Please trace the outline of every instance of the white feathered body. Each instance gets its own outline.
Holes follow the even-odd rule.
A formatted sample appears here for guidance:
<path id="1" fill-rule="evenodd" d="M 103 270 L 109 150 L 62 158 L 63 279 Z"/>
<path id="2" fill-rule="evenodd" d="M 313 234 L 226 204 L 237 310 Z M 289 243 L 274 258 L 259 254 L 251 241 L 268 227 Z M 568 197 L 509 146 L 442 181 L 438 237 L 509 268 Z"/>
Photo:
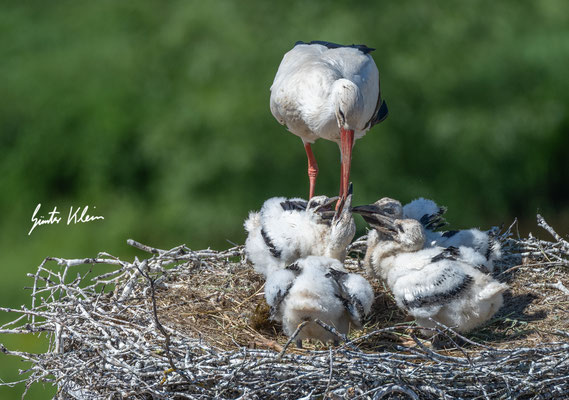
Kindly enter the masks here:
<path id="1" fill-rule="evenodd" d="M 334 328 L 342 334 L 347 334 L 350 326 L 359 327 L 364 316 L 369 313 L 374 298 L 371 286 L 364 278 L 359 275 L 346 272 L 341 262 L 325 257 L 310 256 L 299 260 L 292 266 L 275 272 L 268 277 L 265 286 L 265 297 L 273 312 L 273 318 L 282 322 L 284 333 L 291 336 L 302 322 L 318 319 Z M 339 339 L 334 335 L 314 322 L 310 322 L 301 330 L 296 342 L 306 339 L 317 339 L 325 342 Z"/>
<path id="2" fill-rule="evenodd" d="M 472 249 L 457 249 L 459 254 L 449 255 L 450 259 L 443 256 L 448 250 L 438 246 L 406 252 L 385 251 L 386 247 L 379 242 L 377 232 L 371 231 L 368 238 L 369 253 L 366 257 L 366 261 L 376 275 L 384 280 L 392 292 L 398 306 L 407 311 L 416 318 L 418 325 L 425 327 L 436 327 L 430 318 L 447 326 L 456 328 L 459 332 L 467 332 L 488 320 L 503 304 L 502 293 L 507 289 L 506 285 L 481 272 L 471 264 L 461 261 L 461 257 L 466 257 L 463 252 L 472 253 Z"/>
<path id="3" fill-rule="evenodd" d="M 287 199 L 283 197 L 275 197 L 266 201 L 259 212 L 251 212 L 244 225 L 248 235 L 245 244 L 246 254 L 257 272 L 267 276 L 273 271 L 281 269 L 298 259 L 313 255 L 324 256 L 343 261 L 346 256 L 346 249 L 355 234 L 355 224 L 351 215 L 346 215 L 343 221 L 337 224 L 324 221 L 316 214 L 308 210 L 284 210 L 281 204 L 286 201 L 295 201 L 307 203 L 302 199 Z"/>
<path id="4" fill-rule="evenodd" d="M 368 123 L 372 118 L 377 106 L 379 94 L 379 74 L 372 57 L 355 48 L 343 47 L 331 49 L 321 44 L 299 44 L 284 55 L 271 88 L 270 109 L 275 118 L 306 143 L 313 143 L 318 137 L 340 143 L 340 135 L 337 114 L 340 108 L 346 118 L 346 128 L 353 130 L 355 139 L 361 138 L 370 127 Z"/>

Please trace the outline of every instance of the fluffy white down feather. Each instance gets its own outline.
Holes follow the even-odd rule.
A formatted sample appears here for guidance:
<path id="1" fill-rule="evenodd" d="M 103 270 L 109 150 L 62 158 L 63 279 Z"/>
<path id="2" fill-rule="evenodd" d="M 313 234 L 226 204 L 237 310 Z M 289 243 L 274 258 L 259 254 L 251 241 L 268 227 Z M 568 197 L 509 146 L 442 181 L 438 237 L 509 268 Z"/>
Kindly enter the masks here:
<path id="1" fill-rule="evenodd" d="M 295 272 L 287 269 L 277 271 L 268 277 L 265 287 L 265 296 L 270 307 L 276 308 L 274 318 L 282 322 L 284 331 L 289 337 L 293 334 L 300 323 L 317 319 L 335 328 L 342 334 L 348 334 L 349 326 L 360 327 L 361 319 L 370 312 L 374 297 L 373 291 L 370 284 L 360 275 L 346 272 L 341 262 L 327 257 L 309 256 L 294 263 Z M 317 339 L 323 342 L 338 340 L 335 336 L 315 323 L 310 322 L 304 327 L 296 338 L 299 346 L 303 339 Z M 357 301 L 361 304 L 363 315 L 355 315 L 350 311 L 357 308 Z M 331 275 L 332 268 L 336 273 Z M 287 295 L 282 297 L 283 292 Z"/>
<path id="2" fill-rule="evenodd" d="M 461 259 L 463 252 L 470 252 L 470 256 L 475 257 L 473 250 L 461 250 L 459 255 L 449 254 L 445 248 L 438 246 L 423 248 L 424 235 L 416 235 L 409 241 L 409 232 L 416 233 L 420 224 L 415 219 L 397 220 L 402 230 L 395 233 L 393 238 L 387 239 L 373 229 L 368 236 L 368 249 L 365 259 L 367 269 L 384 280 L 392 292 L 399 307 L 406 310 L 415 317 L 419 326 L 434 328 L 435 324 L 429 318 L 454 328 L 461 332 L 466 332 L 480 325 L 492 317 L 503 304 L 502 293 L 507 289 L 506 285 L 483 273 L 470 264 Z"/>
<path id="3" fill-rule="evenodd" d="M 307 202 L 300 198 L 288 199 L 281 197 L 267 199 L 259 212 L 250 212 L 248 219 L 243 223 L 248 235 L 245 244 L 245 249 L 248 259 L 253 263 L 255 271 L 267 277 L 274 271 L 281 269 L 300 258 L 312 255 L 331 257 L 343 261 L 346 255 L 346 249 L 355 234 L 355 226 L 347 199 L 344 212 L 331 223 L 325 223 L 319 215 L 311 209 L 301 210 L 297 209 L 285 210 L 280 204 L 286 201 Z M 263 231 L 278 255 L 269 248 L 262 233 Z M 312 199 L 310 204 L 326 196 L 317 196 Z"/>
<path id="4" fill-rule="evenodd" d="M 425 247 L 441 246 L 446 247 L 453 246 L 461 249 L 462 256 L 464 261 L 482 269 L 487 272 L 493 272 L 494 268 L 494 262 L 500 259 L 502 255 L 500 243 L 492 238 L 489 231 L 482 231 L 476 228 L 443 232 L 425 229 Z M 424 216 L 435 215 L 440 212 L 441 208 L 432 200 L 422 198 L 418 198 L 403 206 L 403 217 L 414 219 L 420 221 Z M 465 249 L 463 247 L 474 249 L 479 256 Z"/>

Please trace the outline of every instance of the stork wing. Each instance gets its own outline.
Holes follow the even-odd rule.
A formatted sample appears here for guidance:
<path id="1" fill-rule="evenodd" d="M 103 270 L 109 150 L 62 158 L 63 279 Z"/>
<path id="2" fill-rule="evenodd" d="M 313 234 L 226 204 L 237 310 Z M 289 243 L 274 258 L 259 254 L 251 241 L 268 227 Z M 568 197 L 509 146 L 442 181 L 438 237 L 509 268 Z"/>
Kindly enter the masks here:
<path id="1" fill-rule="evenodd" d="M 283 301 L 288 295 L 292 286 L 293 286 L 294 282 L 291 282 L 282 290 L 279 289 L 273 301 L 273 305 L 270 306 L 270 314 L 269 318 L 273 320 L 276 320 L 279 313 L 280 307 Z"/>
<path id="2" fill-rule="evenodd" d="M 307 207 L 308 202 L 304 200 L 286 200 L 282 202 L 281 201 L 281 206 L 284 211 L 305 211 Z"/>
<path id="3" fill-rule="evenodd" d="M 265 295 L 270 308 L 270 318 L 274 320 L 278 320 L 280 316 L 280 307 L 282 303 L 288 295 L 299 273 L 298 265 L 294 264 L 290 264 L 294 267 L 290 268 L 288 267 L 284 269 L 276 271 L 268 277 L 265 286 Z"/>
<path id="4" fill-rule="evenodd" d="M 336 282 L 338 289 L 336 296 L 342 303 L 349 315 L 353 323 L 359 327 L 362 325 L 362 320 L 365 315 L 364 307 L 360 299 L 355 295 L 350 293 L 344 284 L 344 282 L 349 273 L 331 268 L 326 276 L 332 279 Z"/>
<path id="5" fill-rule="evenodd" d="M 261 235 L 264 241 L 272 256 L 278 259 L 279 259 L 282 253 L 282 251 L 276 248 L 276 247 L 271 239 L 262 226 L 261 231 Z"/>
<path id="6" fill-rule="evenodd" d="M 302 41 L 297 41 L 294 45 L 307 44 L 309 45 L 316 44 L 322 45 L 330 49 L 340 48 L 345 47 L 350 48 L 354 48 L 360 51 L 365 54 L 367 54 L 375 50 L 374 48 L 370 48 L 365 45 L 361 44 L 357 45 L 354 44 L 350 45 L 343 45 L 325 41 L 311 41 L 308 43 L 306 43 Z"/>
<path id="7" fill-rule="evenodd" d="M 424 227 L 424 228 L 428 230 L 435 231 L 449 224 L 444 218 L 443 215 L 447 210 L 447 208 L 443 206 L 438 209 L 437 213 L 430 214 L 426 214 L 421 217 L 419 221 Z M 458 231 L 449 231 L 448 233 L 449 237 L 455 234 Z M 443 236 L 447 234 L 446 232 Z"/>
<path id="8" fill-rule="evenodd" d="M 431 262 L 435 262 L 440 261 L 445 259 L 450 260 L 457 260 L 460 255 L 460 249 L 454 246 L 450 246 L 446 248 L 445 248 L 441 253 L 435 256 L 431 259 Z"/>
<path id="9" fill-rule="evenodd" d="M 398 280 L 394 286 L 394 292 L 396 296 L 400 298 L 404 306 L 410 310 L 424 307 L 441 306 L 458 297 L 473 284 L 473 277 L 465 273 L 462 269 L 454 267 L 443 261 L 428 265 L 421 270 L 403 277 Z"/>

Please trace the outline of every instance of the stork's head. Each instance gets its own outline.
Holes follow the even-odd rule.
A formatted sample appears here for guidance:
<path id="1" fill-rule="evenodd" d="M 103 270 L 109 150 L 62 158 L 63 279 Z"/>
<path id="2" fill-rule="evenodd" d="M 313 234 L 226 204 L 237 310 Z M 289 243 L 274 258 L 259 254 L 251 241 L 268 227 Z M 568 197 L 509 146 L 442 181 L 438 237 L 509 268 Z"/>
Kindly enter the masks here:
<path id="1" fill-rule="evenodd" d="M 365 121 L 362 118 L 364 111 L 364 100 L 361 92 L 357 85 L 348 79 L 338 79 L 333 83 L 331 96 L 334 109 L 339 128 L 342 128 L 348 130 L 363 130 Z"/>
<path id="2" fill-rule="evenodd" d="M 392 240 L 400 245 L 400 249 L 403 251 L 416 251 L 423 248 L 426 238 L 424 230 L 421 224 L 417 221 L 413 219 L 393 219 L 395 220 L 386 219 L 385 223 L 382 223 L 378 230 L 382 233 L 387 240 Z"/>
<path id="3" fill-rule="evenodd" d="M 403 217 L 403 207 L 399 201 L 388 197 L 384 197 L 371 204 L 353 207 L 353 212 L 361 215 L 367 222 L 371 224 L 380 216 L 387 217 L 393 219 Z"/>
<path id="4" fill-rule="evenodd" d="M 368 233 L 367 250 L 363 261 L 369 274 L 386 279 L 388 271 L 392 268 L 393 264 L 385 261 L 390 257 L 398 254 L 418 251 L 423 248 L 425 241 L 425 233 L 422 226 L 418 221 L 411 219 L 393 219 L 382 216 L 372 225 L 373 229 Z"/>
<path id="5" fill-rule="evenodd" d="M 338 196 L 332 197 L 331 198 L 323 195 L 318 196 L 313 196 L 308 202 L 306 208 L 306 212 L 313 214 L 318 222 L 323 223 L 330 224 L 335 214 L 334 208 L 336 203 L 338 200 Z"/>
<path id="6" fill-rule="evenodd" d="M 354 207 L 353 212 L 358 213 L 368 222 L 373 229 L 368 236 L 368 253 L 378 250 L 382 257 L 401 252 L 407 252 L 419 250 L 423 247 L 425 240 L 425 233 L 420 222 L 413 219 L 403 219 L 403 210 L 400 202 L 390 198 L 383 198 L 369 205 Z"/>

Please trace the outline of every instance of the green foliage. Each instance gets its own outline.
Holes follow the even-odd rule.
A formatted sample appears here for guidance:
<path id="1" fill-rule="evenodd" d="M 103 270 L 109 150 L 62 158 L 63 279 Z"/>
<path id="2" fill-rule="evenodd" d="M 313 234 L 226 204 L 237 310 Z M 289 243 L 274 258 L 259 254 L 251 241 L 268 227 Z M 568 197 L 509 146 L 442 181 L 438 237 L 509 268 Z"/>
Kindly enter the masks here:
<path id="1" fill-rule="evenodd" d="M 364 43 L 377 49 L 373 54 L 381 73 L 383 94 L 390 107 L 390 117 L 355 145 L 352 176 L 358 205 L 387 195 L 406 201 L 423 195 L 449 207 L 449 219 L 459 226 L 508 223 L 516 216 L 532 221 L 537 208 L 562 232 L 568 231 L 567 183 L 569 131 L 569 44 L 569 3 L 560 0 L 441 2 L 276 2 L 222 1 L 119 2 L 29 1 L 4 4 L 0 19 L 0 111 L 1 265 L 7 276 L 0 298 L 3 305 L 20 306 L 28 294 L 20 289 L 28 283 L 24 275 L 48 255 L 84 257 L 105 249 L 118 255 L 135 254 L 124 245 L 128 236 L 162 248 L 184 243 L 196 248 L 228 246 L 226 240 L 243 243 L 242 219 L 271 195 L 307 196 L 306 158 L 300 141 L 274 120 L 269 109 L 269 88 L 283 54 L 298 40 L 327 40 L 342 43 Z M 31 214 L 39 202 L 46 213 L 57 206 L 64 216 L 70 206 L 93 206 L 106 220 L 77 226 L 40 226 L 28 237 Z M 316 192 L 334 194 L 339 188 L 339 151 L 334 144 L 320 141 L 313 147 L 321 169 Z"/>

